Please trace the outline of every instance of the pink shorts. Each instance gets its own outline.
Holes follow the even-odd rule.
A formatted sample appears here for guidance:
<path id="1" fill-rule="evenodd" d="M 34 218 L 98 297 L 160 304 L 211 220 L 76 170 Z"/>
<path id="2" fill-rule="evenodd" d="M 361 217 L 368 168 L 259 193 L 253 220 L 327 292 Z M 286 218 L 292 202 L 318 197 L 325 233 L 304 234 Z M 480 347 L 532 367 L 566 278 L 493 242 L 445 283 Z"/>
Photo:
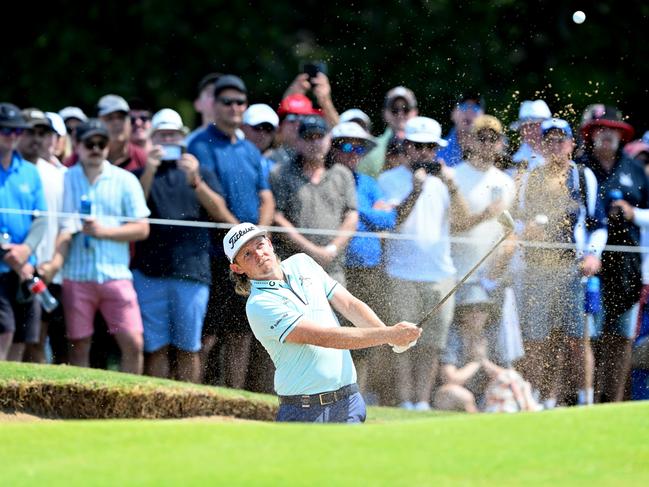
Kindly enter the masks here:
<path id="1" fill-rule="evenodd" d="M 101 311 L 111 334 L 127 332 L 132 333 L 142 333 L 143 329 L 142 320 L 135 290 L 131 280 L 113 280 L 101 284 L 92 282 L 84 282 L 64 280 L 63 284 L 62 297 L 68 339 L 77 340 L 92 337 L 94 329 L 94 318 L 97 310 Z"/>

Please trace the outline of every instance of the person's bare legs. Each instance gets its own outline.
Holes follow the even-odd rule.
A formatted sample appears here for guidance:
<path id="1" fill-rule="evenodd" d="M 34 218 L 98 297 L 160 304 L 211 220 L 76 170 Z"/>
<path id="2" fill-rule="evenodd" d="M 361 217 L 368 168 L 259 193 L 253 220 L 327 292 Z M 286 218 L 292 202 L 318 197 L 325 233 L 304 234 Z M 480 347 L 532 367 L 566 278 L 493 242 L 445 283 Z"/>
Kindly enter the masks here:
<path id="1" fill-rule="evenodd" d="M 169 350 L 169 346 L 165 346 L 160 349 L 150 353 L 147 353 L 144 358 L 144 374 L 149 376 L 165 378 L 170 378 Z"/>
<path id="2" fill-rule="evenodd" d="M 413 372 L 415 401 L 430 403 L 432 398 L 432 391 L 437 375 L 439 357 L 434 345 L 418 345 L 412 349 L 414 353 L 412 368 Z"/>
<path id="3" fill-rule="evenodd" d="M 7 360 L 17 362 L 22 362 L 24 357 L 25 345 L 24 343 L 12 343 L 9 348 L 7 356 Z"/>
<path id="4" fill-rule="evenodd" d="M 249 365 L 250 349 L 252 333 L 239 333 L 227 332 L 222 336 L 224 361 L 223 368 L 223 379 L 225 387 L 240 389 L 244 387 Z"/>
<path id="5" fill-rule="evenodd" d="M 91 341 L 91 336 L 86 338 L 73 340 L 69 339 L 68 352 L 68 357 L 71 365 L 82 367 L 89 367 L 89 361 Z"/>
<path id="6" fill-rule="evenodd" d="M 210 354 L 217 342 L 217 337 L 214 335 L 206 335 L 202 337 L 202 347 L 199 353 L 200 361 L 200 368 L 201 372 L 200 382 L 205 384 L 206 380 L 207 370 L 210 364 Z"/>
<path id="7" fill-rule="evenodd" d="M 114 337 L 121 351 L 121 355 L 120 370 L 123 372 L 137 374 L 142 374 L 143 368 L 143 337 L 141 332 L 133 332 L 127 331 L 125 332 L 114 333 Z"/>
<path id="8" fill-rule="evenodd" d="M 7 360 L 9 349 L 12 343 L 14 332 L 6 332 L 1 334 L 0 335 L 0 361 L 4 361 Z"/>
<path id="9" fill-rule="evenodd" d="M 467 389 L 459 385 L 446 384 L 439 388 L 436 392 L 434 399 L 434 405 L 435 409 L 450 411 L 464 411 L 470 413 L 475 413 L 479 412 L 474 395 Z"/>
<path id="10" fill-rule="evenodd" d="M 41 328 L 39 342 L 37 343 L 26 344 L 23 358 L 25 362 L 36 363 L 46 363 L 45 350 L 45 344 L 47 339 L 49 323 L 45 321 L 41 321 Z"/>
<path id="11" fill-rule="evenodd" d="M 463 306 L 457 306 L 455 314 L 456 318 L 456 322 L 459 328 L 461 334 L 462 342 L 466 344 L 467 355 L 471 357 L 478 356 L 482 345 L 485 325 L 490 315 L 485 309 L 485 305 L 465 305 Z"/>
<path id="12" fill-rule="evenodd" d="M 601 391 L 604 402 L 618 402 L 623 400 L 628 375 L 630 371 L 631 361 L 632 341 L 624 337 L 610 334 L 604 334 L 599 342 L 602 349 L 602 363 L 597 366 L 601 368 L 602 376 Z"/>
<path id="13" fill-rule="evenodd" d="M 197 352 L 188 352 L 177 349 L 176 353 L 177 363 L 177 376 L 178 380 L 196 383 L 199 383 L 200 379 L 201 366 L 200 359 L 200 354 Z"/>
<path id="14" fill-rule="evenodd" d="M 548 399 L 554 392 L 555 377 L 557 371 L 556 360 L 549 358 L 553 356 L 551 352 L 553 348 L 549 338 L 542 340 L 529 340 L 524 343 L 525 354 L 523 358 L 518 362 L 517 366 L 524 378 L 530 382 L 533 388 L 539 391 L 542 399 Z M 553 349 L 556 351 L 556 344 Z"/>

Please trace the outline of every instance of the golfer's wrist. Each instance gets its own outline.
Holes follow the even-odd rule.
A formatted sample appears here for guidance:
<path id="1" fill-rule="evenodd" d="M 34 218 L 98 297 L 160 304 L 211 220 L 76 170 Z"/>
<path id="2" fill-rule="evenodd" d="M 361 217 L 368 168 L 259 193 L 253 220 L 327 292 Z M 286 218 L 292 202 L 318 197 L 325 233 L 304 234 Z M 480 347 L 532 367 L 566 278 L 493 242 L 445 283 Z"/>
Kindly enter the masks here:
<path id="1" fill-rule="evenodd" d="M 326 251 L 335 257 L 338 255 L 339 250 L 337 245 L 333 243 L 329 243 L 325 248 Z"/>

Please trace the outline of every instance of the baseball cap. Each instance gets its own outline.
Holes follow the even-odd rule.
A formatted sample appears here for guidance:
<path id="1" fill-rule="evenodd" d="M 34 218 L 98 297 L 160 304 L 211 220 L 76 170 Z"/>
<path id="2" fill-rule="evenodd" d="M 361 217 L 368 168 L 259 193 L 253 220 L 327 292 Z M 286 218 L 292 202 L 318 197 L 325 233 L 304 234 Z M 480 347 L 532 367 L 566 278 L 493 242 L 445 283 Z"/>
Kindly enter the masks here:
<path id="1" fill-rule="evenodd" d="M 519 130 L 522 124 L 533 122 L 540 122 L 553 116 L 547 104 L 544 100 L 539 99 L 537 100 L 526 100 L 522 102 L 519 111 L 518 120 L 509 125 L 512 130 Z"/>
<path id="2" fill-rule="evenodd" d="M 63 118 L 57 113 L 53 112 L 46 112 L 45 115 L 49 120 L 51 124 L 53 129 L 58 135 L 62 137 L 67 134 L 67 129 L 64 122 Z"/>
<path id="3" fill-rule="evenodd" d="M 214 84 L 214 96 L 216 97 L 222 91 L 226 89 L 234 89 L 242 93 L 247 94 L 247 89 L 242 79 L 237 76 L 229 74 L 225 74 L 218 78 Z"/>
<path id="4" fill-rule="evenodd" d="M 344 138 L 364 140 L 368 148 L 375 146 L 376 144 L 370 134 L 358 124 L 354 122 L 343 122 L 333 127 L 332 132 L 331 130 L 332 139 Z"/>
<path id="5" fill-rule="evenodd" d="M 95 135 L 98 135 L 108 139 L 109 135 L 105 125 L 100 119 L 92 118 L 78 125 L 75 131 L 76 138 L 79 142 L 87 139 Z"/>
<path id="6" fill-rule="evenodd" d="M 277 128 L 279 124 L 279 117 L 269 105 L 265 104 L 253 104 L 247 108 L 243 115 L 243 124 L 251 126 L 256 126 L 264 123 L 268 123 Z"/>
<path id="7" fill-rule="evenodd" d="M 339 123 L 361 121 L 364 129 L 369 130 L 371 127 L 371 121 L 369 117 L 366 113 L 361 110 L 357 108 L 352 108 L 340 114 L 339 119 Z"/>
<path id="8" fill-rule="evenodd" d="M 223 239 L 223 249 L 230 262 L 232 263 L 240 249 L 249 241 L 254 238 L 261 235 L 266 236 L 267 232 L 258 228 L 257 226 L 249 222 L 245 222 L 232 227 L 227 233 Z"/>
<path id="9" fill-rule="evenodd" d="M 319 114 L 319 112 L 313 108 L 313 105 L 310 99 L 306 96 L 302 94 L 292 94 L 283 99 L 280 104 L 277 112 L 280 117 L 283 117 L 290 114 L 299 115 L 312 115 Z"/>
<path id="10" fill-rule="evenodd" d="M 300 122 L 298 130 L 298 135 L 302 138 L 315 134 L 324 135 L 329 131 L 328 126 L 326 122 L 323 117 L 316 115 L 311 115 L 303 118 Z"/>
<path id="11" fill-rule="evenodd" d="M 154 114 L 151 123 L 151 131 L 154 132 L 160 130 L 171 130 L 185 132 L 185 128 L 180 115 L 174 110 L 168 108 L 164 108 Z"/>
<path id="12" fill-rule="evenodd" d="M 9 128 L 29 128 L 29 126 L 25 120 L 23 115 L 18 107 L 10 103 L 0 103 L 0 127 Z"/>
<path id="13" fill-rule="evenodd" d="M 82 110 L 78 107 L 73 106 L 69 106 L 60 110 L 58 113 L 62 118 L 65 121 L 72 118 L 77 119 L 83 122 L 87 121 L 89 119 Z"/>
<path id="14" fill-rule="evenodd" d="M 623 120 L 622 113 L 616 107 L 610 106 L 606 106 L 602 104 L 594 104 L 588 106 L 583 115 L 582 120 L 581 132 L 584 139 L 589 140 L 593 128 L 598 126 L 611 128 L 619 130 L 622 135 L 622 142 L 628 142 L 633 138 L 634 130 L 632 126 Z"/>
<path id="15" fill-rule="evenodd" d="M 565 138 L 573 138 L 573 133 L 569 123 L 565 120 L 557 118 L 549 118 L 551 119 L 544 120 L 541 124 L 541 132 L 544 137 L 549 131 L 553 130 L 557 130 L 563 132 Z"/>
<path id="16" fill-rule="evenodd" d="M 456 101 L 456 107 L 465 107 L 471 104 L 476 106 L 484 110 L 486 106 L 484 97 L 477 92 L 471 90 L 467 90 L 457 96 Z"/>
<path id="17" fill-rule="evenodd" d="M 35 108 L 27 108 L 22 110 L 22 114 L 30 128 L 40 127 L 45 127 L 51 131 L 54 130 L 49 119 L 46 116 L 44 112 L 39 109 Z"/>
<path id="18" fill-rule="evenodd" d="M 487 129 L 492 130 L 501 136 L 503 133 L 503 128 L 502 123 L 495 117 L 490 115 L 486 115 L 481 115 L 475 118 L 472 124 L 471 128 L 474 133 Z"/>
<path id="19" fill-rule="evenodd" d="M 116 95 L 112 94 L 108 94 L 100 98 L 98 105 L 98 116 L 104 116 L 116 112 L 120 112 L 129 113 L 130 108 L 127 102 L 123 97 Z"/>
<path id="20" fill-rule="evenodd" d="M 446 147 L 449 143 L 441 137 L 442 132 L 440 124 L 432 118 L 424 117 L 415 117 L 409 120 L 408 120 L 405 126 L 405 139 L 412 142 L 423 143 L 435 143 L 442 147 Z"/>
<path id="21" fill-rule="evenodd" d="M 411 109 L 417 106 L 416 98 L 413 91 L 403 86 L 398 86 L 393 88 L 386 93 L 384 105 L 385 108 L 389 108 L 393 104 L 395 100 L 399 98 L 403 98 L 408 104 Z"/>
<path id="22" fill-rule="evenodd" d="M 200 94 L 204 89 L 210 85 L 215 83 L 223 74 L 215 72 L 213 73 L 209 73 L 199 80 L 197 92 Z"/>

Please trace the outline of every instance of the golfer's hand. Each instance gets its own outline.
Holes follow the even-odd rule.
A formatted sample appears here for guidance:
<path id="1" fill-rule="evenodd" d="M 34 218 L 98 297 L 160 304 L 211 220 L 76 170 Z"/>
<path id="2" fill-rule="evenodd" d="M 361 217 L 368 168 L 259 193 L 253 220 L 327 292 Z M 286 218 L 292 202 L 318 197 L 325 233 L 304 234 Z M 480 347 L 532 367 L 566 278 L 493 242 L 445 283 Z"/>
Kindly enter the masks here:
<path id="1" fill-rule="evenodd" d="M 414 324 L 409 322 L 400 322 L 389 328 L 390 337 L 389 342 L 395 350 L 398 348 L 404 348 L 403 352 L 414 345 L 422 333 L 422 330 Z"/>

